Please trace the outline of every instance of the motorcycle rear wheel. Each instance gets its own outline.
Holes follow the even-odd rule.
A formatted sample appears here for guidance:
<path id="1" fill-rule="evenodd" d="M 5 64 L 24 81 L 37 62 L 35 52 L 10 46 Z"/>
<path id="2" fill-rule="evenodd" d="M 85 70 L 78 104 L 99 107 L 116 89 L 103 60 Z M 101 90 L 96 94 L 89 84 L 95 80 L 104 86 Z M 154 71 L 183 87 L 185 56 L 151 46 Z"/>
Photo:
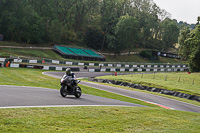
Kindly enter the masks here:
<path id="1" fill-rule="evenodd" d="M 60 93 L 62 97 L 66 97 L 68 93 L 67 88 L 67 86 L 66 85 L 62 85 L 60 89 Z"/>

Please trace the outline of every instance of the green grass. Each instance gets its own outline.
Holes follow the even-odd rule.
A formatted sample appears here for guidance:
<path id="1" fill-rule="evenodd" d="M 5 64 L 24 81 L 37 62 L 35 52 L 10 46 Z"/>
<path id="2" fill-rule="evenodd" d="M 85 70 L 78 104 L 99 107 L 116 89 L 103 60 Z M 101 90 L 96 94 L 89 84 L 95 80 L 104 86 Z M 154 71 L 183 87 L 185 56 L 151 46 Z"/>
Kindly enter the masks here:
<path id="1" fill-rule="evenodd" d="M 69 107 L 67 108 L 33 108 L 11 109 L 0 109 L 0 132 L 142 132 L 140 133 L 147 132 L 155 132 L 178 133 L 198 133 L 200 128 L 200 113 L 195 113 L 178 111 L 162 109 L 154 108 L 128 107 Z"/>
<path id="2" fill-rule="evenodd" d="M 3 85 L 8 85 L 25 86 L 43 87 L 55 89 L 60 87 L 59 82 L 60 80 L 58 79 L 43 75 L 42 76 L 42 72 L 45 70 L 26 69 L 22 68 L 0 68 L 0 84 Z"/>
<path id="3" fill-rule="evenodd" d="M 29 46 L 36 47 L 47 47 L 54 46 L 54 44 L 33 44 L 21 43 L 13 42 L 5 41 L 1 41 L 0 44 L 0 46 L 12 46 L 25 47 L 31 47 Z"/>
<path id="4" fill-rule="evenodd" d="M 161 88 L 175 91 L 182 92 L 188 94 L 196 95 L 200 96 L 200 73 L 194 73 L 190 74 L 184 73 L 155 73 L 155 77 L 154 79 L 154 74 L 143 74 L 143 77 L 142 74 L 135 74 L 123 76 L 122 75 L 118 76 L 105 76 L 99 77 L 97 78 L 103 79 L 107 79 L 121 81 L 132 83 L 139 84 L 147 86 Z M 180 80 L 179 82 L 179 78 L 180 76 Z M 194 79 L 194 83 L 193 85 L 193 81 Z M 168 81 L 165 81 L 166 80 Z"/>
<path id="5" fill-rule="evenodd" d="M 24 56 L 34 58 L 44 58 L 51 59 L 64 60 L 66 60 L 59 55 L 57 54 L 52 50 L 50 49 L 24 49 L 8 48 L 0 48 L 1 57 L 2 56 L 10 56 L 10 55 L 18 57 L 19 56 Z"/>
<path id="6" fill-rule="evenodd" d="M 113 56 L 106 56 L 106 61 L 109 62 L 129 62 L 144 63 L 175 63 L 184 64 L 185 62 L 181 60 L 168 58 L 160 57 L 159 56 L 159 60 L 150 60 L 140 57 L 142 56 L 136 55 L 123 55 L 115 57 Z"/>
<path id="7" fill-rule="evenodd" d="M 198 113 L 170 110 L 160 108 L 153 105 L 148 105 L 151 107 L 74 107 L 52 108 L 32 108 L 4 109 L 0 109 L 0 132 L 163 132 L 172 133 L 177 132 L 177 133 L 181 132 L 189 133 L 187 132 L 198 133 L 200 126 L 200 114 Z M 0 85 L 18 85 L 27 86 L 42 87 L 56 89 L 60 89 L 59 79 L 54 78 L 40 74 L 45 70 L 41 70 L 18 68 L 0 68 Z M 83 93 L 88 94 L 116 99 L 120 100 L 125 101 L 147 105 L 146 103 L 136 100 L 96 89 L 90 87 L 82 86 Z"/>

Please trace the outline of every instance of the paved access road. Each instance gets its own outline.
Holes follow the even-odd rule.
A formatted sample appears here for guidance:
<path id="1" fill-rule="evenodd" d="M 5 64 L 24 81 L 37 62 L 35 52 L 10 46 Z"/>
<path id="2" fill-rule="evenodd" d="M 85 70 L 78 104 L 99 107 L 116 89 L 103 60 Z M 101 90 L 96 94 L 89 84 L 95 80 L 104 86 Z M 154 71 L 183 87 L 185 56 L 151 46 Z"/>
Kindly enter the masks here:
<path id="1" fill-rule="evenodd" d="M 120 88 L 107 86 L 105 85 L 100 85 L 96 83 L 83 82 L 82 80 L 81 84 L 99 89 L 104 90 L 115 93 L 138 99 L 145 101 L 150 103 L 157 104 L 163 107 L 177 110 L 193 112 L 197 112 L 200 113 L 200 107 L 198 106 L 186 103 L 171 99 L 155 95 L 139 92 L 136 91 L 126 90 Z M 105 74 L 105 75 L 109 75 L 109 73 L 94 73 L 82 72 L 79 72 L 75 73 L 77 78 L 82 77 L 90 77 L 101 76 Z M 43 74 L 57 78 L 59 78 L 59 79 L 63 76 L 64 72 L 45 72 Z"/>

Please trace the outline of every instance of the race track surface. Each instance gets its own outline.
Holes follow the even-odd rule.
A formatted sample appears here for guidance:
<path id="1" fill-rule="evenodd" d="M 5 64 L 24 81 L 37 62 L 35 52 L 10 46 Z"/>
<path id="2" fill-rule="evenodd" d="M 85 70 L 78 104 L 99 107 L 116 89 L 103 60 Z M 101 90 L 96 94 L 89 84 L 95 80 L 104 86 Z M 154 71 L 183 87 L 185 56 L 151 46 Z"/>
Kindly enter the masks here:
<path id="1" fill-rule="evenodd" d="M 101 97 L 84 94 L 80 98 L 76 98 L 73 96 L 68 96 L 64 98 L 60 95 L 59 90 L 50 89 L 46 88 L 31 87 L 15 86 L 8 86 L 0 85 L 0 108 L 8 108 L 27 107 L 50 107 L 69 106 L 138 106 L 143 107 L 140 105 L 130 103 Z"/>
<path id="2" fill-rule="evenodd" d="M 176 100 L 171 99 L 160 96 L 154 95 L 151 94 L 134 91 L 122 89 L 120 88 L 103 85 L 100 85 L 96 83 L 84 82 L 83 81 L 79 84 L 81 84 L 95 88 L 111 92 L 134 98 L 150 103 L 159 105 L 160 106 L 165 108 L 178 110 L 183 111 L 196 112 L 200 113 L 200 107 L 195 105 L 190 104 Z M 90 77 L 103 76 L 104 74 L 109 75 L 109 73 L 94 73 L 82 72 L 78 72 L 76 73 L 75 73 L 77 78 L 82 77 Z M 43 74 L 57 78 L 59 78 L 59 79 L 63 76 L 64 72 L 45 72 Z"/>

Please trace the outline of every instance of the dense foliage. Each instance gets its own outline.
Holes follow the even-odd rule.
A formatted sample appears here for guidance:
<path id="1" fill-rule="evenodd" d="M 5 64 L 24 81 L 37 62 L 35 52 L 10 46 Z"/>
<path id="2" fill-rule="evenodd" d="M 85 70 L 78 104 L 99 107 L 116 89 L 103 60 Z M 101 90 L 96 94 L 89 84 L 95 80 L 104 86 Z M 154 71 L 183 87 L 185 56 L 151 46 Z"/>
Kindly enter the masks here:
<path id="1" fill-rule="evenodd" d="M 161 9 L 151 0 L 0 0 L 0 34 L 4 34 L 4 40 L 39 44 L 45 42 L 68 44 L 76 43 L 81 44 L 85 44 L 92 48 L 99 50 L 107 49 L 116 54 L 118 54 L 123 50 L 128 49 L 130 50 L 137 46 L 143 48 L 153 48 L 163 50 L 170 48 L 173 44 L 177 42 L 177 38 L 179 33 L 177 22 L 174 20 L 169 19 L 169 15 L 166 11 Z"/>
<path id="2" fill-rule="evenodd" d="M 198 24 L 195 29 L 191 31 L 188 29 L 186 29 L 182 31 L 181 32 L 180 38 L 179 39 L 180 47 L 179 51 L 180 50 L 179 54 L 185 59 L 189 59 L 190 69 L 191 71 L 200 72 L 200 24 Z"/>

